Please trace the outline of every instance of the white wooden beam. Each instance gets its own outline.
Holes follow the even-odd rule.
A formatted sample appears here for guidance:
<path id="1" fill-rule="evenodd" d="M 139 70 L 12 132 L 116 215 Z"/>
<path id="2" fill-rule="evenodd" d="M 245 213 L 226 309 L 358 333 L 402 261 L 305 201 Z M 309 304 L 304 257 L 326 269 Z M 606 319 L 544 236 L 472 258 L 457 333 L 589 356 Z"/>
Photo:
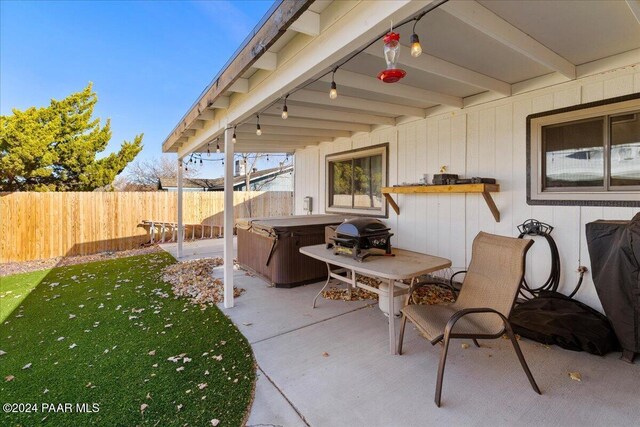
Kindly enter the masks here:
<path id="1" fill-rule="evenodd" d="M 230 99 L 229 97 L 221 96 L 216 99 L 213 103 L 209 105 L 209 108 L 213 108 L 226 109 L 228 108 L 230 103 Z"/>
<path id="2" fill-rule="evenodd" d="M 249 80 L 245 78 L 238 78 L 229 88 L 228 90 L 232 92 L 241 93 L 248 93 L 249 91 Z"/>
<path id="3" fill-rule="evenodd" d="M 269 141 L 294 142 L 305 142 L 309 143 L 316 142 L 323 140 L 332 139 L 327 137 L 309 136 L 282 135 L 274 134 L 269 134 L 263 131 L 262 135 L 259 136 L 254 133 L 256 132 L 236 132 L 237 141 L 240 142 L 251 140 L 258 141 Z"/>
<path id="4" fill-rule="evenodd" d="M 400 83 L 384 83 L 375 77 L 340 69 L 335 73 L 335 80 L 337 84 L 338 94 L 340 93 L 340 86 L 350 87 L 367 91 L 380 93 L 386 95 L 409 99 L 427 104 L 439 104 L 453 106 L 461 109 L 463 105 L 463 100 L 459 97 L 405 85 Z M 322 78 L 321 81 L 331 82 L 331 76 L 329 75 Z"/>
<path id="5" fill-rule="evenodd" d="M 576 79 L 576 66 L 570 62 L 514 26 L 475 1 L 469 0 L 451 0 L 441 6 L 441 9 L 508 47 L 547 67 L 552 70 L 556 71 L 571 79 Z"/>
<path id="6" fill-rule="evenodd" d="M 632 13 L 635 17 L 639 24 L 640 24 L 640 0 L 626 0 L 626 2 Z"/>
<path id="7" fill-rule="evenodd" d="M 310 118 L 357 123 L 387 125 L 391 126 L 395 125 L 395 118 L 368 114 L 329 110 L 325 108 L 314 108 L 302 106 L 294 104 L 288 104 L 289 118 Z M 273 105 L 267 112 L 267 114 L 274 114 L 281 115 L 282 109 L 282 105 Z"/>
<path id="8" fill-rule="evenodd" d="M 200 113 L 199 118 L 199 119 L 207 121 L 212 120 L 214 119 L 215 115 L 215 110 L 213 109 L 206 109 Z"/>
<path id="9" fill-rule="evenodd" d="M 305 136 L 315 136 L 323 138 L 332 137 L 351 137 L 351 131 L 345 131 L 325 129 L 303 128 L 296 128 L 281 126 L 266 126 L 261 124 L 261 127 L 263 134 Z M 250 123 L 245 123 L 237 128 L 238 132 L 249 133 L 255 133 L 255 123 L 252 127 Z"/>
<path id="10" fill-rule="evenodd" d="M 225 150 L 224 157 L 225 163 L 224 186 L 224 246 L 224 267 L 223 271 L 224 287 L 224 308 L 230 308 L 234 306 L 234 257 L 233 240 L 234 218 L 234 202 L 233 179 L 234 157 L 234 144 L 232 140 L 233 129 L 226 129 L 224 136 L 224 144 Z"/>
<path id="11" fill-rule="evenodd" d="M 307 10 L 292 24 L 287 28 L 296 32 L 306 34 L 314 37 L 320 35 L 320 14 Z"/>
<path id="12" fill-rule="evenodd" d="M 400 56 L 399 63 L 415 69 L 480 88 L 491 91 L 497 92 L 505 96 L 511 96 L 511 85 L 508 83 L 471 70 L 441 59 L 423 52 L 419 57 L 415 58 L 408 55 Z M 382 50 L 376 45 L 368 48 L 365 53 L 381 58 L 385 58 Z M 402 46 L 403 52 L 410 52 L 410 46 Z"/>
<path id="13" fill-rule="evenodd" d="M 266 144 L 260 145 L 246 145 L 238 143 L 234 148 L 234 151 L 237 153 L 243 152 L 244 153 L 278 153 L 289 152 L 291 153 L 298 149 L 301 149 L 309 146 L 318 145 L 316 144 L 308 144 L 299 146 L 291 147 L 283 147 L 276 145 L 270 145 Z"/>
<path id="14" fill-rule="evenodd" d="M 267 116 L 260 116 L 260 124 L 299 128 L 328 129 L 356 132 L 368 132 L 372 129 L 370 126 L 365 124 L 349 123 L 333 121 L 296 118 L 291 118 L 284 120 L 279 117 Z"/>
<path id="15" fill-rule="evenodd" d="M 261 57 L 251 66 L 263 70 L 272 71 L 276 70 L 278 61 L 277 60 L 277 54 L 272 52 L 267 51 L 263 53 Z"/>
<path id="16" fill-rule="evenodd" d="M 198 119 L 199 120 L 195 120 L 190 127 L 190 129 L 203 129 L 207 121 Z"/>
<path id="17" fill-rule="evenodd" d="M 420 108 L 360 98 L 340 95 L 334 100 L 330 99 L 327 92 L 322 92 L 304 89 L 302 89 L 289 96 L 290 100 L 315 104 L 340 107 L 366 112 L 370 112 L 395 116 L 402 116 L 425 117 L 425 110 Z"/>

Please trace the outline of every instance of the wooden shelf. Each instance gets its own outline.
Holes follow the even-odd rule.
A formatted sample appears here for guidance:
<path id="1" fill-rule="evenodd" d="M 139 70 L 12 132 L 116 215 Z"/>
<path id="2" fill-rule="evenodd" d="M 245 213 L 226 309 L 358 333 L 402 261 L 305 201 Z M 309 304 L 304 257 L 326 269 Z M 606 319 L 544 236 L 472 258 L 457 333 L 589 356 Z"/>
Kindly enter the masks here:
<path id="1" fill-rule="evenodd" d="M 409 186 L 383 187 L 382 192 L 385 198 L 397 214 L 401 214 L 399 207 L 393 199 L 390 194 L 428 194 L 433 193 L 437 194 L 454 193 L 478 193 L 482 194 L 484 199 L 495 218 L 496 222 L 500 222 L 500 213 L 495 204 L 490 194 L 492 192 L 499 192 L 500 188 L 499 184 L 460 184 L 456 185 L 431 185 Z"/>

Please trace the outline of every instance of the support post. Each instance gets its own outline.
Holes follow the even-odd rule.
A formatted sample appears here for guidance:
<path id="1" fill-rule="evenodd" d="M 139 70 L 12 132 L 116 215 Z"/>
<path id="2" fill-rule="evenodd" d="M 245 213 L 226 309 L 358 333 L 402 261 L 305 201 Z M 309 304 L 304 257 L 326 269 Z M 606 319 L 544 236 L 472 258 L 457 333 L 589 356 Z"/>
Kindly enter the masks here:
<path id="1" fill-rule="evenodd" d="M 234 268 L 233 262 L 234 260 L 233 239 L 234 217 L 233 190 L 234 145 L 232 139 L 233 129 L 228 128 L 225 130 L 224 151 L 225 170 L 224 173 L 224 308 L 230 308 L 234 306 L 234 294 L 233 290 L 234 286 L 233 276 Z"/>
<path id="2" fill-rule="evenodd" d="M 182 258 L 183 254 L 184 227 L 183 220 L 183 163 L 182 159 L 178 159 L 178 174 L 177 185 L 178 189 L 177 202 L 178 206 L 177 207 L 178 210 L 177 215 L 178 228 L 177 239 L 177 255 L 178 259 Z"/>

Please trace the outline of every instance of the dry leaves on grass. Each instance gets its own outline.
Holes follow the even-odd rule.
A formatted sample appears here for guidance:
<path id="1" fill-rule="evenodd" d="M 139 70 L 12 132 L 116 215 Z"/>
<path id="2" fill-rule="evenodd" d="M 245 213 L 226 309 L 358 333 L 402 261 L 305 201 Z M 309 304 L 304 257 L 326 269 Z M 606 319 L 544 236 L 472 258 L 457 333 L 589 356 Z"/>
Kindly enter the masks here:
<path id="1" fill-rule="evenodd" d="M 212 278 L 213 269 L 223 264 L 222 258 L 204 258 L 206 259 L 193 260 L 171 265 L 162 270 L 162 279 L 166 282 L 171 284 L 173 292 L 176 296 L 188 298 L 190 302 L 197 305 L 208 304 L 215 304 L 223 301 L 224 295 L 223 283 L 220 279 Z M 241 288 L 234 287 L 234 297 L 240 297 L 245 290 Z"/>

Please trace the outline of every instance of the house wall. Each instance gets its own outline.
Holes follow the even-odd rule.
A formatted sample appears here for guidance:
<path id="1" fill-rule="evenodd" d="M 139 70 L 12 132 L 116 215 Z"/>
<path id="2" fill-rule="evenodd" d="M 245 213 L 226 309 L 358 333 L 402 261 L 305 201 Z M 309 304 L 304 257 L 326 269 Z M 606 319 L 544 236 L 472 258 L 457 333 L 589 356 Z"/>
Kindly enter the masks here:
<path id="1" fill-rule="evenodd" d="M 559 248 L 562 268 L 560 291 L 566 293 L 573 289 L 577 280 L 576 268 L 580 265 L 591 266 L 585 238 L 585 224 L 598 219 L 630 219 L 640 208 L 557 206 L 529 206 L 526 202 L 526 117 L 530 114 L 640 92 L 640 65 L 631 66 L 472 107 L 373 131 L 296 151 L 295 197 L 294 208 L 296 214 L 303 214 L 303 197 L 313 196 L 314 213 L 322 213 L 325 205 L 325 156 L 332 153 L 389 142 L 389 185 L 417 182 L 427 172 L 430 178 L 445 164 L 448 171 L 466 177 L 495 177 L 501 186 L 501 192 L 492 194 L 501 214 L 501 222 L 495 222 L 480 194 L 464 194 L 394 195 L 402 212 L 399 216 L 391 208 L 386 222 L 394 229 L 394 246 L 450 258 L 455 271 L 463 268 L 469 264 L 472 240 L 479 231 L 514 236 L 518 236 L 517 225 L 532 217 L 555 227 L 552 234 Z M 543 239 L 537 238 L 528 256 L 526 278 L 531 285 L 542 284 L 548 276 L 550 265 L 548 246 Z M 602 310 L 589 273 L 576 298 L 596 308 Z"/>
<path id="2" fill-rule="evenodd" d="M 285 172 L 272 179 L 269 177 L 269 181 L 265 183 L 260 181 L 251 184 L 251 189 L 254 191 L 293 191 L 293 172 Z"/>

